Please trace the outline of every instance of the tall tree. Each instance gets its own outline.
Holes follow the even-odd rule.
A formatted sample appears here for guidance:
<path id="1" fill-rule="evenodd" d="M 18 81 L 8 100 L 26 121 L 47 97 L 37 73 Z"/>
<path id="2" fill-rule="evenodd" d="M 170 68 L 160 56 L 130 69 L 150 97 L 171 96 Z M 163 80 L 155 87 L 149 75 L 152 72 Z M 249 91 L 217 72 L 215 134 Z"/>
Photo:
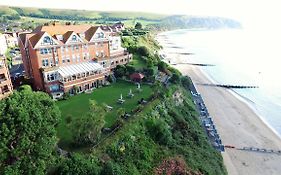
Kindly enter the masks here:
<path id="1" fill-rule="evenodd" d="M 101 130 L 104 126 L 105 122 L 104 118 L 105 116 L 105 109 L 102 107 L 96 104 L 96 102 L 92 100 L 90 100 L 90 110 L 88 114 L 84 116 L 82 116 L 72 121 L 71 125 L 70 123 L 70 127 L 74 132 L 73 131 L 74 135 L 73 134 L 74 140 L 76 145 L 86 145 L 95 143 L 99 139 L 101 134 Z"/>
<path id="2" fill-rule="evenodd" d="M 29 86 L 24 86 L 17 92 L 16 92 L 7 99 L 0 101 L 0 174 L 45 174 L 47 167 L 53 159 L 52 150 L 53 152 L 56 142 L 57 142 L 55 126 L 58 124 L 60 116 L 60 111 L 51 98 L 46 94 L 42 92 L 33 92 Z"/>

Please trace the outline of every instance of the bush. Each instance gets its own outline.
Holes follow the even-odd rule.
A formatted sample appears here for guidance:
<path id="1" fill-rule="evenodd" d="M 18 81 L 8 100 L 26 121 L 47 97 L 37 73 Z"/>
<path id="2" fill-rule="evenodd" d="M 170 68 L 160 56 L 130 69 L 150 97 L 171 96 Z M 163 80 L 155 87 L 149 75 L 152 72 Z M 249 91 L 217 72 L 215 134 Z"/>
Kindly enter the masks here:
<path id="1" fill-rule="evenodd" d="M 181 78 L 181 83 L 185 88 L 189 88 L 189 87 L 191 83 L 188 77 L 184 76 L 182 77 Z"/>
<path id="2" fill-rule="evenodd" d="M 32 90 L 31 86 L 27 85 L 23 85 L 19 87 L 19 91 L 32 91 Z"/>
<path id="3" fill-rule="evenodd" d="M 110 74 L 107 78 L 107 80 L 111 83 L 115 82 L 114 81 L 113 75 Z"/>
<path id="4" fill-rule="evenodd" d="M 147 63 L 147 67 L 151 68 L 152 67 L 154 66 L 154 63 L 152 59 L 154 58 L 148 58 L 146 62 Z"/>
<path id="5" fill-rule="evenodd" d="M 69 92 L 65 92 L 63 95 L 63 100 L 65 100 L 69 99 L 70 95 L 70 93 Z"/>
<path id="6" fill-rule="evenodd" d="M 115 71 L 116 78 L 117 77 L 121 77 L 125 76 L 127 71 L 125 66 L 123 65 L 117 65 Z"/>
<path id="7" fill-rule="evenodd" d="M 180 81 L 180 75 L 179 75 L 175 73 L 173 73 L 171 79 L 169 80 L 173 83 L 179 83 Z"/>
<path id="8" fill-rule="evenodd" d="M 149 76 L 153 76 L 157 73 L 156 72 L 155 68 L 148 68 L 147 70 L 146 68 L 147 75 Z"/>
<path id="9" fill-rule="evenodd" d="M 166 71 L 168 66 L 165 62 L 161 61 L 158 63 L 158 69 L 163 72 L 165 72 Z"/>
<path id="10" fill-rule="evenodd" d="M 127 65 L 126 68 L 127 72 L 130 74 L 134 73 L 135 71 L 136 73 L 136 68 L 135 67 L 131 65 Z"/>
<path id="11" fill-rule="evenodd" d="M 112 161 L 111 161 L 107 163 L 104 167 L 100 174 L 103 175 L 121 175 L 122 173 L 120 166 L 118 165 L 119 164 Z"/>
<path id="12" fill-rule="evenodd" d="M 138 30 L 142 29 L 142 24 L 139 22 L 137 22 L 135 26 L 135 29 L 139 29 Z"/>
<path id="13" fill-rule="evenodd" d="M 158 143 L 163 145 L 167 145 L 171 143 L 172 141 L 172 134 L 169 128 L 169 126 L 166 122 L 161 119 L 150 118 L 146 123 L 146 127 L 148 131 L 148 132 L 152 139 Z"/>
<path id="14" fill-rule="evenodd" d="M 83 156 L 79 154 L 74 154 L 70 156 L 70 158 L 65 159 L 57 169 L 55 173 L 56 174 L 62 174 L 60 175 L 69 174 L 73 174 L 86 175 L 90 174 L 92 175 L 96 175 L 100 174 L 100 169 L 101 169 L 97 163 L 97 160 L 94 158 L 86 158 Z"/>
<path id="15" fill-rule="evenodd" d="M 138 47 L 137 52 L 139 54 L 142 56 L 149 56 L 149 51 L 147 47 L 145 46 L 140 46 L 142 47 Z"/>

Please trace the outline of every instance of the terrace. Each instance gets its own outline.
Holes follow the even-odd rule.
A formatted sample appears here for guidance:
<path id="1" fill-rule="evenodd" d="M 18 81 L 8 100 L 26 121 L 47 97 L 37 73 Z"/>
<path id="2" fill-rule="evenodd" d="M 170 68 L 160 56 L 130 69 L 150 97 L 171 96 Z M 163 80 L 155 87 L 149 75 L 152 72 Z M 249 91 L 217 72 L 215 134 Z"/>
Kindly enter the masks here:
<path id="1" fill-rule="evenodd" d="M 68 147 L 72 140 L 72 135 L 71 131 L 67 128 L 67 124 L 66 120 L 71 119 L 78 117 L 82 115 L 86 115 L 89 110 L 89 100 L 94 100 L 100 105 L 105 104 L 113 108 L 106 112 L 105 121 L 106 122 L 105 127 L 109 127 L 113 125 L 116 121 L 117 117 L 117 109 L 123 108 L 126 112 L 130 113 L 130 112 L 138 107 L 138 103 L 142 98 L 146 100 L 152 95 L 152 88 L 148 85 L 141 85 L 142 92 L 137 91 L 137 86 L 133 83 L 123 81 L 119 81 L 109 86 L 94 90 L 93 93 L 89 94 L 85 93 L 74 96 L 67 100 L 62 101 L 58 101 L 57 103 L 61 111 L 62 116 L 62 120 L 57 129 L 58 133 L 58 137 L 60 138 L 60 145 L 63 147 Z M 121 93 L 125 102 L 121 104 L 117 102 L 120 97 Z M 133 97 L 129 96 L 130 92 L 135 94 Z"/>

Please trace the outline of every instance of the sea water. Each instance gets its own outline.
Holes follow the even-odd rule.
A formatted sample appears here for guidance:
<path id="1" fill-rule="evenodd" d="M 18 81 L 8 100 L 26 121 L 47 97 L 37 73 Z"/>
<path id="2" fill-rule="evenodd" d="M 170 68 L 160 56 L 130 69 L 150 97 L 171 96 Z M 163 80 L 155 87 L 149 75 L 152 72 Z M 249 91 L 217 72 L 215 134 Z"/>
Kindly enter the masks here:
<path id="1" fill-rule="evenodd" d="M 189 63 L 210 64 L 216 66 L 206 66 L 201 68 L 209 77 L 217 83 L 235 85 L 240 85 L 259 86 L 259 88 L 253 89 L 234 89 L 234 91 L 248 101 L 251 106 L 268 125 L 281 136 L 281 51 L 280 46 L 281 38 L 271 33 L 254 32 L 243 29 L 225 29 L 223 30 L 178 30 L 166 32 L 159 35 L 158 39 L 166 50 L 164 54 L 168 57 L 175 57 L 184 62 Z M 179 53 L 193 53 L 192 55 L 178 54 Z"/>

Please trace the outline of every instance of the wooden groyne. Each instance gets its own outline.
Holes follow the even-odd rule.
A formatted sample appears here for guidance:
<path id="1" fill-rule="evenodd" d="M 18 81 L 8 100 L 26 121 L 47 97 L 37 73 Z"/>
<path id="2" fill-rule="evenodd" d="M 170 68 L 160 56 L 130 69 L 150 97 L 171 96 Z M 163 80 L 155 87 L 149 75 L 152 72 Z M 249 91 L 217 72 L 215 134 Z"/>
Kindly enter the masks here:
<path id="1" fill-rule="evenodd" d="M 177 46 L 169 46 L 169 48 L 182 49 L 183 49 L 183 47 Z"/>
<path id="2" fill-rule="evenodd" d="M 209 86 L 213 86 L 227 88 L 234 88 L 239 89 L 254 88 L 260 88 L 258 86 L 254 86 L 242 85 L 237 85 L 223 84 L 202 84 L 200 85 Z"/>
<path id="3" fill-rule="evenodd" d="M 169 52 L 169 54 L 173 54 L 186 55 L 195 55 L 195 53 L 187 52 Z"/>
<path id="4" fill-rule="evenodd" d="M 186 64 L 196 66 L 216 66 L 212 64 L 196 63 L 175 63 L 178 64 Z"/>
<path id="5" fill-rule="evenodd" d="M 275 150 L 262 148 L 248 147 L 245 147 L 237 149 L 239 150 L 250 151 L 254 152 L 267 153 L 272 153 L 281 155 L 281 150 Z"/>
<path id="6" fill-rule="evenodd" d="M 182 55 L 195 55 L 195 53 L 185 52 L 183 52 L 178 54 Z"/>
<path id="7" fill-rule="evenodd" d="M 260 88 L 257 86 L 252 86 L 238 85 L 231 85 L 217 84 L 216 86 L 220 87 L 229 88 L 236 88 L 240 89 L 247 88 Z"/>
<path id="8" fill-rule="evenodd" d="M 242 151 L 256 152 L 261 153 L 268 153 L 281 155 L 281 150 L 266 149 L 264 148 L 248 147 L 238 148 L 234 147 L 236 146 L 225 145 L 225 148 L 232 149 L 234 149 Z"/>

